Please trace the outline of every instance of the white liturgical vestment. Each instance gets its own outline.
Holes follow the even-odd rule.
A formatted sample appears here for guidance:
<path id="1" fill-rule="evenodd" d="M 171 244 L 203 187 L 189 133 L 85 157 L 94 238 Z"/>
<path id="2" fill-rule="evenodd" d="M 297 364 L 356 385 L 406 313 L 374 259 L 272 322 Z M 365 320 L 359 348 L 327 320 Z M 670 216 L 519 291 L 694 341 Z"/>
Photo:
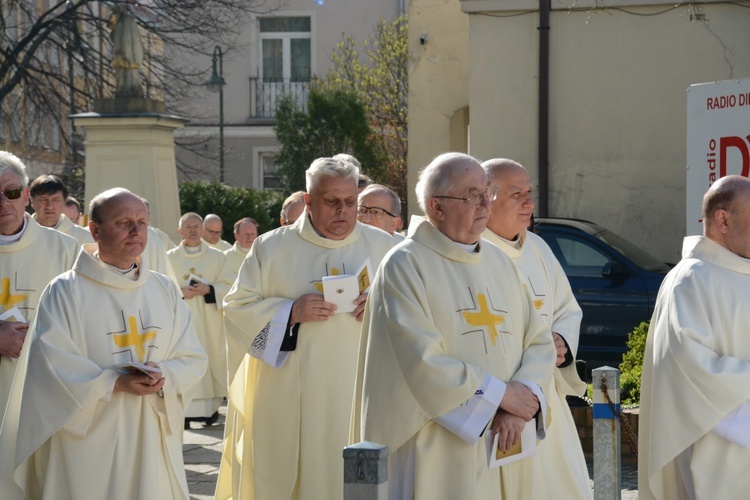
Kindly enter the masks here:
<path id="1" fill-rule="evenodd" d="M 644 359 L 639 427 L 639 495 L 641 499 L 732 499 L 747 498 L 750 490 L 750 450 L 722 437 L 712 430 L 750 398 L 750 339 L 748 332 L 750 321 L 750 262 L 711 240 L 701 236 L 691 236 L 684 239 L 682 259 L 668 274 L 661 286 L 649 330 Z"/>
<path id="2" fill-rule="evenodd" d="M 373 272 L 394 241 L 386 232 L 356 222 L 353 230 L 344 240 L 332 240 L 319 236 L 305 214 L 293 224 L 261 235 L 254 243 L 240 270 L 237 281 L 225 300 L 225 319 L 229 349 L 230 391 L 224 449 L 216 495 L 218 499 L 262 500 L 266 499 L 333 500 L 343 498 L 342 450 L 347 444 L 361 323 L 350 313 L 338 313 L 326 320 L 300 323 L 295 351 L 279 352 L 289 319 L 292 303 L 303 294 L 322 292 L 321 280 L 325 276 L 355 273 L 368 257 Z"/>
<path id="3" fill-rule="evenodd" d="M 487 375 L 504 382 L 529 381 L 544 389 L 549 388 L 556 353 L 549 328 L 537 315 L 510 259 L 494 246 L 481 240 L 475 253 L 467 253 L 425 219 L 413 217 L 409 229 L 409 236 L 384 259 L 374 281 L 364 317 L 352 425 L 352 443 L 365 440 L 387 445 L 392 457 L 409 453 L 412 469 L 389 469 L 389 480 L 402 481 L 410 487 L 397 498 L 434 499 L 529 499 L 528 482 L 542 480 L 531 476 L 531 461 L 527 459 L 489 470 L 486 435 L 471 445 L 435 421 L 473 397 Z M 542 438 L 544 418 L 539 418 L 537 437 Z M 484 423 L 485 433 L 489 433 L 490 418 Z"/>
<path id="4" fill-rule="evenodd" d="M 71 268 L 75 260 L 79 247 L 78 243 L 72 238 L 53 229 L 40 226 L 30 215 L 26 214 L 26 228 L 20 239 L 16 242 L 0 246 L 0 314 L 16 306 L 30 324 L 36 315 L 37 307 L 42 292 L 51 280 Z M 17 359 L 0 355 L 0 426 L 9 396 L 10 389 L 18 363 Z"/>
<path id="5" fill-rule="evenodd" d="M 61 214 L 57 224 L 52 228 L 74 238 L 81 245 L 95 242 L 89 230 L 72 222 L 68 217 L 63 214 Z M 36 219 L 36 213 L 33 217 Z"/>
<path id="6" fill-rule="evenodd" d="M 222 301 L 233 282 L 220 281 L 221 271 L 224 265 L 225 257 L 220 251 L 209 247 L 203 242 L 191 253 L 182 241 L 179 246 L 167 252 L 168 256 L 178 280 L 178 286 L 182 288 L 188 285 L 192 275 L 203 280 L 214 288 L 215 303 L 208 303 L 205 296 L 196 296 L 185 300 L 193 315 L 193 321 L 197 335 L 209 358 L 209 368 L 194 395 L 193 405 L 188 412 L 188 417 L 210 417 L 219 407 L 223 398 L 227 395 L 227 385 L 226 344 L 222 314 Z"/>
<path id="7" fill-rule="evenodd" d="M 241 247 L 235 242 L 232 248 L 224 252 L 226 258 L 225 267 L 222 273 L 231 278 L 231 284 L 235 281 L 241 265 L 249 251 Z"/>
<path id="8" fill-rule="evenodd" d="M 189 498 L 182 455 L 184 412 L 192 392 L 206 368 L 206 357 L 193 330 L 190 314 L 176 287 L 167 277 L 149 271 L 145 258 L 133 279 L 103 264 L 92 254 L 97 245 L 85 245 L 72 270 L 55 279 L 45 291 L 39 305 L 39 312 L 31 328 L 28 355 L 22 358 L 11 396 L 20 398 L 20 410 L 8 416 L 0 436 L 0 447 L 4 445 L 17 428 L 17 448 L 10 465 L 18 490 L 11 495 L 6 488 L 0 496 L 6 500 L 15 499 L 22 490 L 26 498 L 83 499 L 142 499 Z M 144 396 L 112 391 L 121 372 L 118 367 L 131 362 L 145 363 L 150 361 L 158 365 L 166 379 L 161 393 Z M 3 454 L 1 465 L 4 472 L 8 466 L 8 458 Z"/>
<path id="9" fill-rule="evenodd" d="M 587 385 L 579 378 L 574 362 L 563 368 L 556 367 L 550 386 L 545 392 L 554 419 L 548 428 L 546 438 L 538 445 L 536 454 L 533 459 L 536 479 L 532 485 L 533 497 L 542 500 L 550 498 L 573 498 L 583 500 L 591 497 L 588 471 L 576 426 L 566 400 L 567 395 L 583 396 Z M 564 338 L 573 357 L 577 351 L 582 313 L 562 268 L 552 251 L 542 238 L 525 230 L 518 235 L 517 241 L 507 240 L 486 229 L 482 237 L 500 248 L 511 259 L 518 270 L 525 287 L 532 297 L 534 306 L 541 318 L 551 326 L 551 330 Z"/>

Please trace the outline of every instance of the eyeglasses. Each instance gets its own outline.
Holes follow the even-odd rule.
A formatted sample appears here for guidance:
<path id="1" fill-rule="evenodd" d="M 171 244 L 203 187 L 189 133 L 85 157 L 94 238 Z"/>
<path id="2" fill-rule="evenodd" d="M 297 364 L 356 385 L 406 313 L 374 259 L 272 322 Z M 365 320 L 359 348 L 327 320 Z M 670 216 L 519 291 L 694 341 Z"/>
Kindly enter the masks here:
<path id="1" fill-rule="evenodd" d="M 360 205 L 358 209 L 358 215 L 365 217 L 367 214 L 371 214 L 373 218 L 379 218 L 386 214 L 394 218 L 399 217 L 382 208 L 378 207 L 371 207 Z"/>
<path id="2" fill-rule="evenodd" d="M 473 207 L 479 207 L 482 203 L 485 197 L 491 202 L 496 199 L 499 188 L 499 186 L 490 183 L 484 190 L 476 192 L 467 197 L 459 197 L 444 195 L 436 195 L 435 198 L 445 198 L 463 201 Z"/>
<path id="3" fill-rule="evenodd" d="M 22 188 L 16 188 L 14 189 L 9 189 L 4 191 L 0 191 L 0 195 L 1 194 L 8 200 L 16 200 L 20 198 L 22 193 Z"/>

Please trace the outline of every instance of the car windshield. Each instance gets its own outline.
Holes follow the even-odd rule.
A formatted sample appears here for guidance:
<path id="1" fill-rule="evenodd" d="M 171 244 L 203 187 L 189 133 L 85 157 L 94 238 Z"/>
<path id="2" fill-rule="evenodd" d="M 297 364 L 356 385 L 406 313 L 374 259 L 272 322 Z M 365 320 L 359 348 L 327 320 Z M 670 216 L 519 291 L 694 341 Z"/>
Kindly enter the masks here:
<path id="1" fill-rule="evenodd" d="M 607 229 L 603 229 L 594 236 L 613 247 L 637 265 L 646 270 L 656 272 L 668 272 L 670 269 L 668 265 L 636 245 L 613 232 Z"/>

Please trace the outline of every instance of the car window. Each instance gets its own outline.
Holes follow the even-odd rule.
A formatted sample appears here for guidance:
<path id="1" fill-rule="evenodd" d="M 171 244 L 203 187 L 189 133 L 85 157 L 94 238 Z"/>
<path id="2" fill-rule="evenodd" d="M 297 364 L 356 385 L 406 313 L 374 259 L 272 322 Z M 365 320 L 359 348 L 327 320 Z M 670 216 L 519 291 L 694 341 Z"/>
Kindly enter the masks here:
<path id="1" fill-rule="evenodd" d="M 560 235 L 556 235 L 557 245 L 562 255 L 561 263 L 567 276 L 570 277 L 602 277 L 602 271 L 605 265 L 610 261 L 609 257 L 598 249 L 581 240 Z"/>

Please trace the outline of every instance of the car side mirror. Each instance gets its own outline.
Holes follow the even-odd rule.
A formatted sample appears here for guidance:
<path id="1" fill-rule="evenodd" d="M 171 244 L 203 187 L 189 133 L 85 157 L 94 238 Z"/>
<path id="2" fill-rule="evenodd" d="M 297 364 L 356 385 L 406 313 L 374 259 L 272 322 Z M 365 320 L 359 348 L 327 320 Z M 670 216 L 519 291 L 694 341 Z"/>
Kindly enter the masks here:
<path id="1" fill-rule="evenodd" d="M 623 278 L 629 275 L 630 272 L 626 265 L 621 262 L 617 261 L 611 261 L 604 265 L 602 272 L 602 277 L 612 279 Z"/>

